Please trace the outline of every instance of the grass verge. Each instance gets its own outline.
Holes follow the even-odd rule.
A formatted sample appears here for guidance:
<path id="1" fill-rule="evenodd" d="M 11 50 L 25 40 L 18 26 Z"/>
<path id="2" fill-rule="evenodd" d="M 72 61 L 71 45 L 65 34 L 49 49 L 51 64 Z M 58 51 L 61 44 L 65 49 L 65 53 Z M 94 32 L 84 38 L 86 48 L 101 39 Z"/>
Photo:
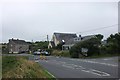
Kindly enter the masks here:
<path id="1" fill-rule="evenodd" d="M 2 59 L 2 78 L 45 78 L 46 79 L 47 78 L 48 80 L 52 80 L 55 78 L 49 74 L 38 64 L 32 61 L 27 60 L 28 58 L 29 57 L 21 56 L 3 56 Z"/>

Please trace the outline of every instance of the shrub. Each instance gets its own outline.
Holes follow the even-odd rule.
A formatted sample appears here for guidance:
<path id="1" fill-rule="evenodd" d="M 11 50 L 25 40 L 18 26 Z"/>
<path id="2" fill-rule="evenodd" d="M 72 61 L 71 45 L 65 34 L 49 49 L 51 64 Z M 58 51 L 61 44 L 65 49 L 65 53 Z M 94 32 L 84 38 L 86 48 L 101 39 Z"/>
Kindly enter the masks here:
<path id="1" fill-rule="evenodd" d="M 87 48 L 88 49 L 87 56 L 91 56 L 97 54 L 99 54 L 99 47 L 98 47 L 100 44 L 100 40 L 96 38 L 91 38 L 91 39 L 80 42 L 76 44 L 70 49 L 70 53 L 71 57 L 76 58 L 80 57 L 79 56 L 79 54 L 84 55 L 84 53 L 82 53 L 81 49 L 83 48 Z"/>

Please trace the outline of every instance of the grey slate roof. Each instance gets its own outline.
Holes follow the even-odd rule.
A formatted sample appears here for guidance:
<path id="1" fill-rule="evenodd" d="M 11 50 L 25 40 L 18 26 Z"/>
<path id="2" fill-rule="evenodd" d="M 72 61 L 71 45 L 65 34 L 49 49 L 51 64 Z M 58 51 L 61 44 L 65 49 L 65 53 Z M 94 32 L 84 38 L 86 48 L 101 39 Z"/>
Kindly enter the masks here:
<path id="1" fill-rule="evenodd" d="M 92 38 L 96 36 L 94 35 L 90 35 L 82 37 L 82 41 L 84 41 Z"/>
<path id="2" fill-rule="evenodd" d="M 80 42 L 80 41 L 74 41 L 74 38 L 72 38 L 68 40 L 64 45 L 70 45 Z M 81 37 L 83 39 L 81 41 L 84 41 L 92 38 L 96 36 L 94 35 L 90 35 Z"/>
<path id="3" fill-rule="evenodd" d="M 69 40 L 64 44 L 67 45 L 71 45 L 77 43 L 79 41 L 74 41 L 74 38 L 73 38 Z"/>
<path id="4" fill-rule="evenodd" d="M 29 43 L 28 43 L 23 40 L 13 39 L 8 40 L 11 41 L 15 43 L 16 44 L 29 45 Z"/>
<path id="5" fill-rule="evenodd" d="M 77 35 L 76 34 L 66 33 L 54 33 L 55 37 L 56 35 L 57 41 L 58 39 L 61 43 L 62 41 L 63 40 L 66 42 L 73 38 L 77 37 Z"/>

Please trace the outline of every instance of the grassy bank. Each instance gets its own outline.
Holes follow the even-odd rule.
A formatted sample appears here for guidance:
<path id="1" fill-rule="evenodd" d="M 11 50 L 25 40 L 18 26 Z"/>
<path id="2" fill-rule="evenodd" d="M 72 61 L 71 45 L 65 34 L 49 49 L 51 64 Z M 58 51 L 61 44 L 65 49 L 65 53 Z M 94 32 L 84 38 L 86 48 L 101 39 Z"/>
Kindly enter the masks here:
<path id="1" fill-rule="evenodd" d="M 3 56 L 2 61 L 2 77 L 5 78 L 46 78 L 50 80 L 53 80 L 53 77 L 48 73 L 38 64 L 32 61 L 28 61 L 28 59 L 27 61 L 28 57 L 18 56 Z"/>

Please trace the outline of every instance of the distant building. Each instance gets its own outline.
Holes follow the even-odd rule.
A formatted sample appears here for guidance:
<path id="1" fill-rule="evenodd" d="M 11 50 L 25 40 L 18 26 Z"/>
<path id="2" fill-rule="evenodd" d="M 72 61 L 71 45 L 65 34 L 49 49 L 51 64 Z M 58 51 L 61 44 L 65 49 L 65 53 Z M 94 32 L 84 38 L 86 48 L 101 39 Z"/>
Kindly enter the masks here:
<path id="1" fill-rule="evenodd" d="M 57 46 L 58 44 L 63 43 L 62 50 L 68 50 L 75 44 L 81 41 L 84 41 L 92 38 L 96 36 L 94 35 L 83 36 L 79 35 L 79 38 L 76 34 L 68 33 L 54 33 L 52 39 L 52 41 L 49 41 L 49 43 L 48 48 L 52 48 Z"/>
<path id="2" fill-rule="evenodd" d="M 72 38 L 74 38 L 78 36 L 76 34 L 68 33 L 54 33 L 52 39 L 53 40 L 49 42 L 48 48 L 51 48 L 56 46 L 61 43 L 66 43 L 67 42 Z"/>
<path id="3" fill-rule="evenodd" d="M 9 39 L 8 47 L 9 51 L 9 53 L 19 53 L 29 51 L 29 43 L 25 42 L 24 40 L 14 39 Z"/>

